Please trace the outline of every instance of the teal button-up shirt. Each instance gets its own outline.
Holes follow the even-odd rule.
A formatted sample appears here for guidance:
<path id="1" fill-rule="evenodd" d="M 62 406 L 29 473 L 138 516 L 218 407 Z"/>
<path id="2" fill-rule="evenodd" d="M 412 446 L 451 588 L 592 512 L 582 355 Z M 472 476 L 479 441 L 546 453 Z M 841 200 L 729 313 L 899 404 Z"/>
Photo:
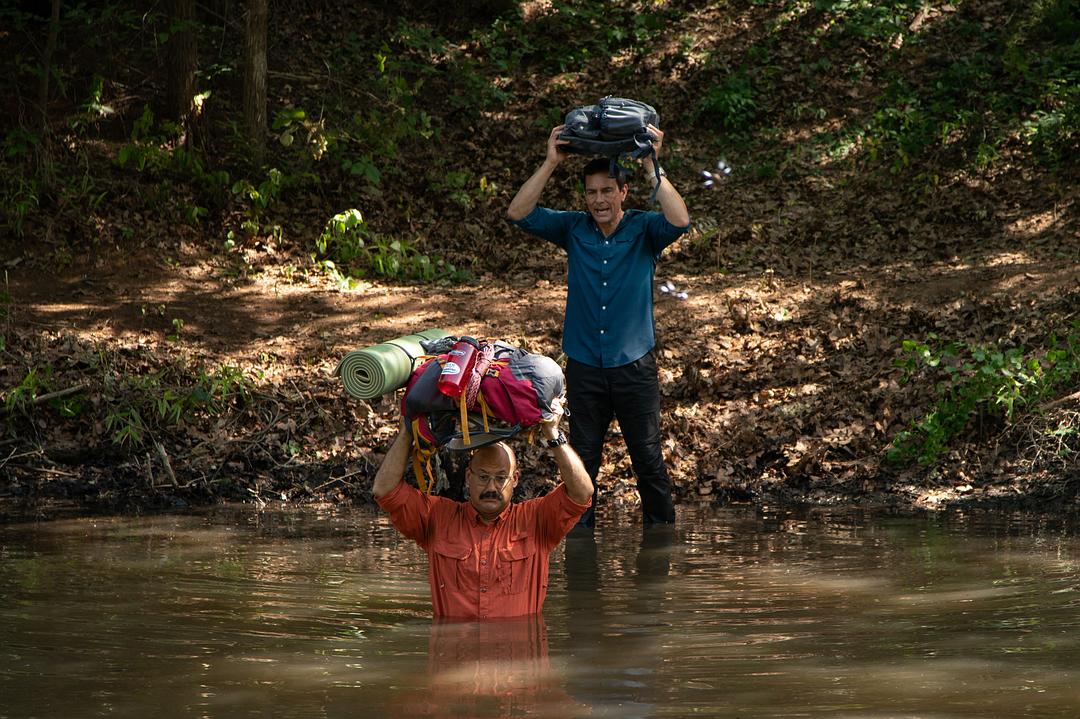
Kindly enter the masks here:
<path id="1" fill-rule="evenodd" d="M 529 215 L 513 224 L 564 249 L 568 257 L 568 288 L 563 333 L 563 349 L 570 358 L 587 365 L 608 368 L 629 364 L 648 353 L 655 344 L 652 287 L 656 263 L 662 251 L 689 230 L 689 225 L 681 228 L 670 224 L 660 212 L 626 210 L 618 228 L 606 238 L 587 212 L 557 211 L 537 206 Z"/>

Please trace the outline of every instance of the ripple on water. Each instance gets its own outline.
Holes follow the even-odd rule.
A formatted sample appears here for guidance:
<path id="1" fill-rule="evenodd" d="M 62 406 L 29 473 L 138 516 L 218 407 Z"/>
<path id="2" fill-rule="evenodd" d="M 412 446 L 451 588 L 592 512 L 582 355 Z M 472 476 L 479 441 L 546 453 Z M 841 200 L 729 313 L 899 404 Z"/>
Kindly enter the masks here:
<path id="1" fill-rule="evenodd" d="M 371 514 L 315 517 L 188 516 L 63 522 L 0 528 L 0 692 L 11 715 L 76 716 L 103 714 L 353 716 L 360 706 L 372 716 L 416 715 L 415 706 L 464 707 L 477 716 L 505 716 L 510 695 L 518 713 L 534 716 L 651 716 L 994 717 L 1073 715 L 1080 702 L 1080 610 L 1076 535 L 1057 527 L 1006 519 L 929 520 L 836 513 L 805 515 L 732 511 L 684 513 L 674 531 L 649 533 L 629 522 L 606 524 L 585 540 L 568 539 L 555 553 L 546 617 L 546 641 L 503 663 L 472 655 L 432 632 L 424 553 Z"/>

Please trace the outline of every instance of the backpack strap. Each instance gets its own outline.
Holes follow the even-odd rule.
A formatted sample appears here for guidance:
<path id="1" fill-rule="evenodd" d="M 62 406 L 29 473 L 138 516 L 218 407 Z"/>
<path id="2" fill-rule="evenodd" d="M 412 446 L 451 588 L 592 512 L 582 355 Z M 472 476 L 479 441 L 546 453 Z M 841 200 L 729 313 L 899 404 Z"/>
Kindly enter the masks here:
<path id="1" fill-rule="evenodd" d="M 660 165 L 654 147 L 650 145 L 649 155 L 650 153 L 653 163 L 655 176 L 657 180 L 650 196 L 650 202 L 655 204 L 662 177 Z"/>
<path id="2" fill-rule="evenodd" d="M 431 469 L 431 457 L 435 450 L 423 448 L 422 437 L 419 427 L 420 418 L 415 418 L 412 422 L 413 445 L 412 462 L 414 474 L 420 490 L 425 493 L 429 493 L 435 484 Z"/>
<path id="3" fill-rule="evenodd" d="M 637 149 L 629 154 L 634 159 L 639 159 L 647 156 L 651 157 L 654 169 L 654 174 L 657 181 L 650 196 L 650 202 L 655 204 L 657 194 L 661 180 L 661 169 L 655 149 L 652 143 L 653 136 L 647 132 L 636 135 L 634 139 L 637 144 Z"/>
<path id="4" fill-rule="evenodd" d="M 490 408 L 488 407 L 481 390 L 477 396 L 477 400 L 482 412 L 482 416 L 484 432 L 486 433 L 490 432 L 489 421 Z"/>
<path id="5" fill-rule="evenodd" d="M 467 446 L 471 444 L 469 428 L 467 403 L 465 394 L 463 393 L 459 398 L 460 424 L 463 444 Z"/>

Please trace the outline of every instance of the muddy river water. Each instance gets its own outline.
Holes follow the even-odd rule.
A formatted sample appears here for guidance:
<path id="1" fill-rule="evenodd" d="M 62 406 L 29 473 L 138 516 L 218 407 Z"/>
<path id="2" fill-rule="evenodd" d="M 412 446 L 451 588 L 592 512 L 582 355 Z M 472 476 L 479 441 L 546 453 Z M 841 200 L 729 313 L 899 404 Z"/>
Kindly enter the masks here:
<path id="1" fill-rule="evenodd" d="M 675 529 L 644 531 L 628 517 L 602 517 L 595 533 L 569 536 L 553 555 L 549 596 L 542 617 L 481 624 L 431 621 L 425 556 L 373 511 L 257 511 L 247 508 L 219 508 L 195 514 L 67 520 L 0 525 L 0 719 L 28 717 L 701 717 L 959 718 L 1080 717 L 1080 535 L 1070 519 L 978 513 L 916 518 L 837 509 L 798 513 L 740 508 L 683 510 Z"/>

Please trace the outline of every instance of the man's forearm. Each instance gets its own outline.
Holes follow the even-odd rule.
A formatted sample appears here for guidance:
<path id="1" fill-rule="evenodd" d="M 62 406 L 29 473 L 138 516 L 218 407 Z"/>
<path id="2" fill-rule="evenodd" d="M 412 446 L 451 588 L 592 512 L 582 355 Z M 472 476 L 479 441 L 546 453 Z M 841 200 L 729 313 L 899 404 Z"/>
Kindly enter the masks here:
<path id="1" fill-rule="evenodd" d="M 667 221 L 673 226 L 682 228 L 688 226 L 690 222 L 688 210 L 682 197 L 666 177 L 661 175 L 660 184 L 656 196 L 661 208 L 662 213 Z"/>
<path id="2" fill-rule="evenodd" d="M 565 443 L 552 449 L 552 454 L 556 461 L 562 481 L 566 486 L 568 496 L 578 504 L 587 504 L 593 496 L 593 487 L 592 482 L 579 456 L 569 444 Z"/>
<path id="3" fill-rule="evenodd" d="M 530 214 L 538 203 L 543 189 L 558 165 L 547 159 L 521 187 L 509 205 L 507 212 L 508 218 L 513 221 L 521 220 Z"/>
<path id="4" fill-rule="evenodd" d="M 407 427 L 402 427 L 387 453 L 375 476 L 372 489 L 374 497 L 378 499 L 390 493 L 402 481 L 407 465 L 412 444 L 412 436 Z"/>

